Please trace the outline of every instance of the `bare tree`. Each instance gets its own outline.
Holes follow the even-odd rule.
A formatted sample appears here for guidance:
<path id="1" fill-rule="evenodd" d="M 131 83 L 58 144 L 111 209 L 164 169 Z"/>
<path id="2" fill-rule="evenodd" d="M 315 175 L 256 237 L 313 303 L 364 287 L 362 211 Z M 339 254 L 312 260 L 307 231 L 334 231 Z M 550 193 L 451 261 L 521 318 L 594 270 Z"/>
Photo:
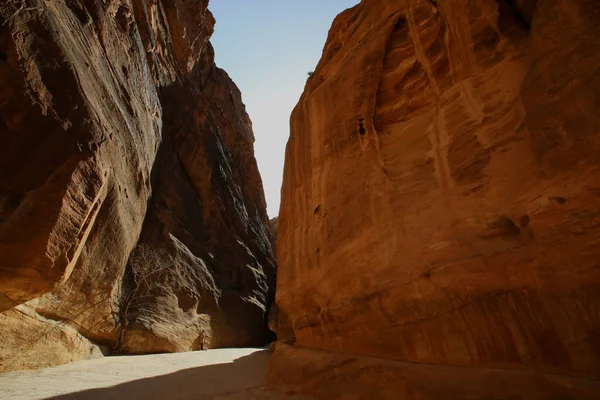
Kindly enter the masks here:
<path id="1" fill-rule="evenodd" d="M 171 277 L 174 264 L 173 259 L 163 250 L 155 249 L 145 245 L 139 245 L 132 253 L 130 257 L 124 286 L 118 300 L 119 309 L 117 313 L 120 325 L 119 337 L 114 349 L 117 349 L 121 346 L 131 322 L 149 300 L 159 294 L 169 290 L 169 286 L 173 283 Z"/>
<path id="2" fill-rule="evenodd" d="M 172 257 L 164 249 L 157 249 L 144 244 L 138 244 L 130 256 L 121 292 L 117 300 L 117 310 L 113 313 L 119 324 L 119 335 L 113 350 L 117 351 L 121 350 L 130 325 L 142 314 L 150 312 L 156 298 L 160 296 L 174 296 L 178 298 L 184 294 L 189 298 L 199 302 L 203 293 L 208 296 L 216 296 L 215 285 L 202 260 L 195 258 L 191 252 L 188 256 L 195 259 L 195 262 L 190 262 L 177 256 L 176 250 Z"/>
<path id="3" fill-rule="evenodd" d="M 22 11 L 33 11 L 37 9 L 34 7 L 26 7 L 26 0 L 2 0 L 2 3 L 0 5 L 0 21 L 2 21 L 1 25 L 3 26 L 10 22 L 14 18 Z"/>

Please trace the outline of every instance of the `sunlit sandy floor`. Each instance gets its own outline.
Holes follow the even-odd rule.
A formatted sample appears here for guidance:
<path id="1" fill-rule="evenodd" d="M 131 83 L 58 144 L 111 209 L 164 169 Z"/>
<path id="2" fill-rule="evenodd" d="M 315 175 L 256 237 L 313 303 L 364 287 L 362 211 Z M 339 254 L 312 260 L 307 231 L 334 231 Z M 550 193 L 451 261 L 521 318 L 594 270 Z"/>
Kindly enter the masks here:
<path id="1" fill-rule="evenodd" d="M 267 400 L 302 399 L 298 397 L 289 397 L 270 392 L 262 387 L 266 376 L 270 352 L 263 349 L 244 348 L 246 349 L 222 349 L 187 353 L 140 356 L 114 357 L 78 362 L 68 365 L 34 371 L 15 372 L 0 375 L 0 399 L 167 399 L 172 400 L 185 399 L 244 400 L 248 399 Z"/>

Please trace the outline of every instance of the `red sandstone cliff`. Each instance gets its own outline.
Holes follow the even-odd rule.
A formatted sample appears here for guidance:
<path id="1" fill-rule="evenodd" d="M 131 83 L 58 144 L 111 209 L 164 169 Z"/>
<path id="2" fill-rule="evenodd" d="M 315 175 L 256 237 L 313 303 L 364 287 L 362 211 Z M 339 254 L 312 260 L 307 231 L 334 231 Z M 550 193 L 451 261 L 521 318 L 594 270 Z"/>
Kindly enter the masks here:
<path id="1" fill-rule="evenodd" d="M 274 264 L 262 185 L 254 158 L 252 129 L 239 92 L 226 73 L 216 67 L 209 40 L 215 22 L 204 0 L 185 1 L 7 0 L 0 5 L 0 239 L 0 316 L 0 368 L 4 370 L 61 363 L 99 353 L 93 342 L 123 352 L 180 351 L 204 347 L 262 344 L 266 333 L 265 311 L 270 301 Z M 123 301 L 137 284 L 130 257 L 136 246 L 159 252 L 165 271 L 152 276 L 162 286 L 142 285 L 145 296 L 123 317 Z"/>
<path id="2" fill-rule="evenodd" d="M 556 392 L 572 398 L 596 398 L 600 388 L 590 380 L 600 378 L 600 271 L 598 267 L 600 232 L 600 24 L 600 6 L 596 0 L 529 1 L 461 0 L 363 0 L 359 5 L 342 13 L 334 22 L 320 62 L 292 116 L 279 215 L 277 305 L 290 319 L 294 331 L 281 334 L 282 339 L 296 338 L 295 348 L 282 346 L 276 351 L 270 379 L 274 384 L 338 398 L 343 387 L 360 398 L 360 384 L 372 398 L 509 398 L 546 398 Z M 430 370 L 357 357 L 350 354 L 447 367 Z M 578 377 L 561 383 L 539 372 Z M 337 355 L 307 351 L 302 347 L 341 353 Z M 442 374 L 452 378 L 431 384 L 431 379 Z"/>

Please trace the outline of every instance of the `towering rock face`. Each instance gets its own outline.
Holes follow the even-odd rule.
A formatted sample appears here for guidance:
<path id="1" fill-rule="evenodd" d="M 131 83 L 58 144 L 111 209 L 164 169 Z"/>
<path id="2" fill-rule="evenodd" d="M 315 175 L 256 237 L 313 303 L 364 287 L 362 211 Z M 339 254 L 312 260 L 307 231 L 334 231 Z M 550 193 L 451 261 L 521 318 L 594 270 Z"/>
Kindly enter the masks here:
<path id="1" fill-rule="evenodd" d="M 207 9 L 208 1 L 84 0 L 7 0 L 0 8 L 0 255 L 0 325 L 17 335 L 18 330 L 5 327 L 29 325 L 17 318 L 35 318 L 35 329 L 46 321 L 59 321 L 66 337 L 77 336 L 126 352 L 177 351 L 206 347 L 260 344 L 267 328 L 264 316 L 273 283 L 274 265 L 262 186 L 253 155 L 253 133 L 238 90 L 225 72 L 215 67 L 209 40 L 215 20 Z M 146 271 L 161 286 L 144 285 L 136 269 L 139 260 L 129 256 L 147 252 L 160 263 Z M 1 355 L 13 353 L 13 359 L 29 346 L 28 335 L 3 341 Z M 58 345 L 37 356 L 37 365 L 54 364 L 66 360 Z M 0 362 L 3 369 L 17 368 L 5 357 Z M 78 347 L 91 349 L 91 343 Z"/>
<path id="2" fill-rule="evenodd" d="M 449 366 L 530 369 L 597 379 L 600 375 L 600 272 L 598 266 L 600 231 L 600 172 L 597 154 L 600 150 L 600 4 L 592 0 L 524 1 L 460 0 L 363 0 L 359 5 L 342 13 L 334 22 L 320 62 L 292 116 L 279 219 L 277 305 L 290 319 L 297 346 L 419 363 Z M 273 369 L 274 380 L 286 378 L 276 371 L 307 371 L 311 362 L 289 352 L 289 358 L 278 356 Z M 354 383 L 376 373 L 363 365 L 370 373 L 351 372 Z M 306 362 L 305 368 L 286 368 L 282 363 Z M 318 374 L 303 376 L 316 383 Z M 335 370 L 335 361 L 321 368 Z M 338 371 L 347 371 L 340 360 Z M 427 399 L 433 394 L 418 392 Z"/>
<path id="3" fill-rule="evenodd" d="M 152 180 L 153 194 L 138 247 L 164 249 L 177 265 L 179 289 L 171 285 L 164 286 L 160 296 L 154 296 L 144 303 L 135 328 L 126 338 L 125 349 L 129 352 L 179 351 L 205 347 L 248 346 L 265 343 L 267 335 L 266 311 L 273 300 L 275 275 L 270 229 L 260 177 L 254 157 L 252 129 L 238 90 L 223 70 L 211 67 L 204 85 L 192 93 L 187 86 L 172 86 L 161 93 L 167 137 L 159 151 Z"/>

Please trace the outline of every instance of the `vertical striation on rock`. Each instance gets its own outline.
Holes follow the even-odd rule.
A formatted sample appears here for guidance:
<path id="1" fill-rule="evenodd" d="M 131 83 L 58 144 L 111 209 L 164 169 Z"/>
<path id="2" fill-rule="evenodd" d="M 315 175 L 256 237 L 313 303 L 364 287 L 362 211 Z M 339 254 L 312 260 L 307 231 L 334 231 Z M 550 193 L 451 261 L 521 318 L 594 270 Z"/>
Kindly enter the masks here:
<path id="1" fill-rule="evenodd" d="M 597 379 L 600 375 L 600 272 L 598 268 L 599 212 L 600 89 L 600 6 L 594 1 L 415 0 L 411 1 L 367 0 L 341 14 L 334 22 L 320 62 L 291 118 L 291 135 L 287 148 L 279 221 L 277 307 L 290 318 L 296 346 L 417 363 L 471 368 L 522 369 Z M 285 363 L 301 363 L 299 356 L 275 357 L 273 375 L 286 370 Z M 347 371 L 344 380 L 363 375 Z M 321 379 L 308 373 L 304 382 Z M 321 355 L 313 362 L 324 368 Z M 381 372 L 391 380 L 395 373 Z"/>
<path id="2" fill-rule="evenodd" d="M 276 331 L 276 339 L 285 342 L 294 342 L 294 334 L 289 319 L 285 313 L 279 309 L 275 301 L 273 300 L 269 314 L 269 328 L 274 334 Z M 270 220 L 271 235 L 272 241 L 272 247 L 276 256 L 276 248 L 279 226 L 278 218 L 277 217 Z"/>
<path id="3" fill-rule="evenodd" d="M 81 0 L 6 0 L 0 6 L 0 246 L 0 316 L 1 326 L 28 326 L 14 308 L 20 304 L 37 318 L 36 326 L 52 321 L 95 342 L 123 352 L 182 351 L 205 347 L 263 344 L 267 333 L 265 313 L 274 287 L 274 263 L 262 184 L 254 159 L 252 127 L 238 90 L 225 72 L 216 67 L 209 39 L 215 23 L 206 0 L 180 1 L 123 0 L 115 1 Z M 132 288 L 131 257 L 140 246 L 164 255 L 155 271 L 166 266 L 165 274 L 156 273 L 162 284 L 161 290 L 151 289 L 124 318 L 122 305 Z M 70 357 L 48 355 L 26 365 L 31 367 L 65 362 Z M 2 342 L 0 354 L 18 354 L 18 337 Z M 27 346 L 28 335 L 23 335 L 21 346 Z"/>

